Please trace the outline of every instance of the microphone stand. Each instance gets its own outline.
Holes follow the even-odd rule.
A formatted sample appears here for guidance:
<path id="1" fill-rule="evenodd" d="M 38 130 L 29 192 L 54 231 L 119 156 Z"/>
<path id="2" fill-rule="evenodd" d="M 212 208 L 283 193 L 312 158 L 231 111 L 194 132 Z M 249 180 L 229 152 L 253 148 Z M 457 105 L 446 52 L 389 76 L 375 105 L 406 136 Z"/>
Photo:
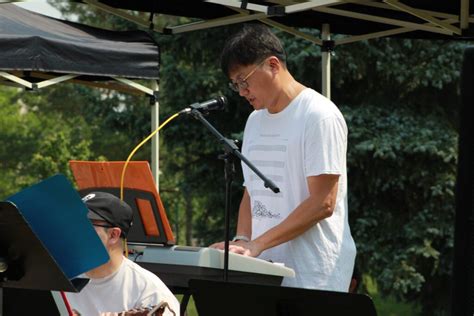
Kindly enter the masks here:
<path id="1" fill-rule="evenodd" d="M 264 175 L 244 156 L 240 153 L 238 148 L 234 141 L 226 138 L 209 123 L 198 109 L 191 109 L 188 113 L 200 121 L 217 137 L 219 141 L 224 147 L 225 153 L 219 156 L 219 159 L 224 160 L 225 166 L 225 170 L 224 170 L 226 186 L 225 197 L 225 215 L 224 258 L 224 281 L 228 282 L 229 256 L 229 247 L 230 215 L 230 210 L 231 186 L 235 172 L 234 160 L 232 155 L 236 156 L 242 161 L 263 180 L 265 188 L 269 188 L 275 193 L 280 192 L 279 188 L 269 179 Z"/>

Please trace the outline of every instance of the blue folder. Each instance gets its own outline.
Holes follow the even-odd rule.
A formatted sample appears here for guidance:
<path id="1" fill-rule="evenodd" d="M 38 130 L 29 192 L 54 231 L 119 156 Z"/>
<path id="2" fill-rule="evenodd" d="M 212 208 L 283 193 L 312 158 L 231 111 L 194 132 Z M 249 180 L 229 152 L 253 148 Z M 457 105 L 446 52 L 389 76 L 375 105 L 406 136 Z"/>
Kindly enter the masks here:
<path id="1" fill-rule="evenodd" d="M 77 192 L 67 178 L 61 173 L 23 190 L 6 199 L 14 203 L 40 241 L 42 242 L 67 277 L 71 279 L 105 263 L 109 260 L 108 254 L 97 234 L 87 217 L 88 210 Z"/>

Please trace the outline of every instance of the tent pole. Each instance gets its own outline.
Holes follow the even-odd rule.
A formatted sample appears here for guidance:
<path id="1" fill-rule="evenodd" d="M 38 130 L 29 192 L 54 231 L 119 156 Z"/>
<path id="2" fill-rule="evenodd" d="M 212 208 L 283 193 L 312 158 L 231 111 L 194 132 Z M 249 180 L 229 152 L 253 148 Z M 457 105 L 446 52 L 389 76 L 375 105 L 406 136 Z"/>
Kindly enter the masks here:
<path id="1" fill-rule="evenodd" d="M 151 167 L 153 176 L 158 193 L 159 191 L 159 132 L 152 138 L 151 151 Z M 152 97 L 151 108 L 151 129 L 152 131 L 156 130 L 159 126 L 159 106 L 158 95 L 159 89 L 158 80 L 154 80 L 152 83 L 152 88 L 154 92 L 154 96 Z"/>
<path id="2" fill-rule="evenodd" d="M 322 94 L 329 99 L 331 98 L 331 88 L 330 84 L 331 74 L 331 52 L 325 44 L 331 40 L 330 35 L 330 28 L 329 24 L 322 24 L 322 37 L 323 43 L 322 50 L 323 48 L 322 57 Z"/>

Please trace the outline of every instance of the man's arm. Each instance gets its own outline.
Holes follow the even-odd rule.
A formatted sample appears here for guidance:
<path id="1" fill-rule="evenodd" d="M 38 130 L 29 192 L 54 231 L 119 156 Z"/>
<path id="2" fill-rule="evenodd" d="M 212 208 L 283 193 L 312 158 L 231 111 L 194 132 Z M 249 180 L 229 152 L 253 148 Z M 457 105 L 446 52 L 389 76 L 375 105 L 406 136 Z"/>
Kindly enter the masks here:
<path id="1" fill-rule="evenodd" d="M 318 176 L 311 176 L 307 178 L 309 193 L 309 197 L 293 210 L 287 218 L 278 225 L 269 230 L 254 240 L 247 243 L 240 242 L 231 249 L 234 252 L 254 257 L 259 255 L 263 251 L 293 239 L 300 235 L 316 224 L 320 221 L 332 215 L 335 206 L 337 194 L 339 175 L 320 175 Z M 240 221 L 240 213 L 239 215 L 239 223 Z"/>

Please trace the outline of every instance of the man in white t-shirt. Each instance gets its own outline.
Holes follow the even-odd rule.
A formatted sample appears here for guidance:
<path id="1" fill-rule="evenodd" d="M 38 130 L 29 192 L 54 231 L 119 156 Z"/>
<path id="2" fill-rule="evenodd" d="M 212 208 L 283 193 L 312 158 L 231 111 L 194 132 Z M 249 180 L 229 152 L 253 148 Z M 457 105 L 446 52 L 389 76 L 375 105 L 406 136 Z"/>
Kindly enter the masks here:
<path id="1" fill-rule="evenodd" d="M 279 40 L 268 27 L 261 24 L 247 24 L 227 41 L 221 56 L 221 65 L 224 72 L 231 80 L 230 87 L 248 101 L 255 110 L 249 117 L 245 126 L 242 152 L 259 170 L 279 187 L 280 193 L 276 194 L 264 187 L 263 181 L 246 165 L 242 163 L 245 188 L 239 211 L 237 234 L 230 246 L 230 251 L 283 263 L 295 270 L 296 278 L 284 278 L 283 285 L 287 286 L 348 292 L 354 265 L 356 250 L 348 223 L 346 156 L 347 142 L 347 128 L 344 118 L 338 109 L 330 100 L 295 80 L 286 67 L 286 54 Z M 225 245 L 221 242 L 210 246 L 222 249 Z"/>
<path id="2" fill-rule="evenodd" d="M 163 315 L 173 315 L 170 309 L 174 311 L 175 315 L 179 315 L 179 304 L 176 298 L 163 282 L 154 274 L 123 256 L 123 247 L 125 239 L 132 224 L 133 212 L 128 204 L 111 194 L 104 192 L 92 192 L 84 197 L 83 200 L 89 210 L 88 217 L 109 254 L 110 260 L 106 263 L 86 273 L 85 277 L 90 278 L 89 283 L 78 293 L 67 293 L 67 298 L 76 315 L 89 316 L 114 316 L 127 311 L 127 315 L 139 315 L 138 311 L 144 312 L 164 303 L 168 305 Z"/>

